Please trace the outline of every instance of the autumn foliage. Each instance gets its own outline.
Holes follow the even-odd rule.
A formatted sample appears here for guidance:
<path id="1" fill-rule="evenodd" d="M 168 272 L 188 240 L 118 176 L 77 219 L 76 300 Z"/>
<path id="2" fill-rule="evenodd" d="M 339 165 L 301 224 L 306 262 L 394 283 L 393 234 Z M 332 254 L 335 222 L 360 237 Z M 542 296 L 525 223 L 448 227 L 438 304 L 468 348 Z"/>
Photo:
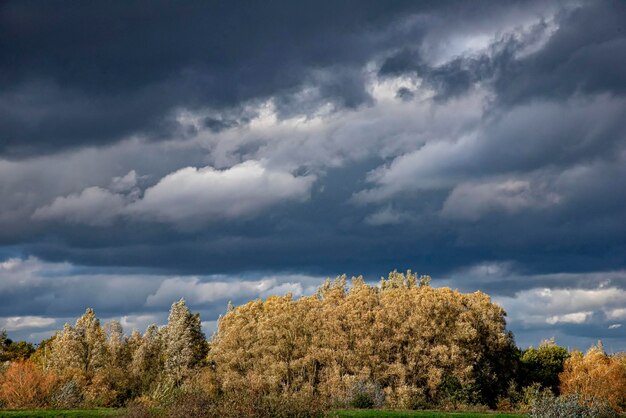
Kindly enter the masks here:
<path id="1" fill-rule="evenodd" d="M 51 393 L 57 382 L 55 374 L 45 372 L 30 361 L 19 361 L 11 362 L 0 381 L 0 399 L 8 408 L 30 408 L 41 407 L 47 405 Z"/>
<path id="2" fill-rule="evenodd" d="M 626 412 L 626 357 L 623 353 L 615 355 L 609 355 L 604 352 L 602 345 L 599 344 L 589 349 L 585 354 L 581 352 L 574 352 L 565 364 L 565 369 L 560 376 L 561 382 L 561 393 L 566 394 L 577 394 L 583 403 L 591 404 L 599 400 L 606 401 L 614 409 L 623 413 Z"/>
<path id="3" fill-rule="evenodd" d="M 607 416 L 626 409 L 626 355 L 607 355 L 599 344 L 585 353 L 569 352 L 549 339 L 536 348 L 516 349 L 511 333 L 506 330 L 505 311 L 482 292 L 466 294 L 447 288 L 430 287 L 430 277 L 408 273 L 391 272 L 378 286 L 367 285 L 361 277 L 353 277 L 349 284 L 346 275 L 325 282 L 314 295 L 295 298 L 290 294 L 252 301 L 234 308 L 231 304 L 219 321 L 217 333 L 208 342 L 202 333 L 200 316 L 191 312 L 183 299 L 172 305 L 166 326 L 150 325 L 143 334 L 136 330 L 127 336 L 117 320 L 102 325 L 92 309 L 39 345 L 28 361 L 12 354 L 0 367 L 0 407 L 21 408 L 53 407 L 58 408 L 128 406 L 128 417 L 148 417 L 156 408 L 167 416 L 189 418 L 207 416 L 318 416 L 324 411 L 338 407 L 415 409 L 428 408 L 462 409 L 471 407 L 529 411 L 535 417 L 563 416 L 562 411 L 587 411 L 582 416 Z M 22 345 L 10 344 L 4 332 L 2 347 Z"/>
<path id="4" fill-rule="evenodd" d="M 293 393 L 309 393 L 321 398 L 329 405 L 344 406 L 350 403 L 355 385 L 369 384 L 380 389 L 388 406 L 409 409 L 420 404 L 446 401 L 452 386 L 459 402 L 488 403 L 495 397 L 493 392 L 506 385 L 509 369 L 502 362 L 509 358 L 513 347 L 512 337 L 505 329 L 505 312 L 482 293 L 464 294 L 446 288 L 434 289 L 409 271 L 406 275 L 394 272 L 377 287 L 365 284 L 362 278 L 354 278 L 349 289 L 345 276 L 324 284 L 315 295 L 295 300 L 291 295 L 253 301 L 231 310 L 221 318 L 217 335 L 212 342 L 209 356 L 224 392 L 233 391 L 244 386 L 253 386 L 257 390 L 278 395 Z"/>

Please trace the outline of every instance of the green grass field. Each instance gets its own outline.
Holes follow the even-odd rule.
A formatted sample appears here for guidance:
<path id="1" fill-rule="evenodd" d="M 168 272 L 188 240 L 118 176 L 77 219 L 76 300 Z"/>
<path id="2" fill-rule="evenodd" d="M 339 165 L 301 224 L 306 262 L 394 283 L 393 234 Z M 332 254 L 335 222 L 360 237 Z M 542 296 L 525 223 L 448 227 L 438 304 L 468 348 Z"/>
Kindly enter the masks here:
<path id="1" fill-rule="evenodd" d="M 114 409 L 100 408 L 102 409 L 72 410 L 0 410 L 0 418 L 12 418 L 16 417 L 25 418 L 88 418 L 115 417 L 121 415 L 124 410 Z"/>

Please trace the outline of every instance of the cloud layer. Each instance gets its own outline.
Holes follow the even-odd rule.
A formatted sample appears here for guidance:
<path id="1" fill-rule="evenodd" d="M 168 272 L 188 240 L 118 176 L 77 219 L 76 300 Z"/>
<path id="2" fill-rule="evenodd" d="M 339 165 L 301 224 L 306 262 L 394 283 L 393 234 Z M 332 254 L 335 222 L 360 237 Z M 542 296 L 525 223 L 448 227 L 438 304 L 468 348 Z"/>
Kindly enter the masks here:
<path id="1" fill-rule="evenodd" d="M 344 273 L 365 275 L 371 282 L 392 269 L 412 268 L 433 275 L 435 284 L 490 292 L 504 304 L 522 343 L 535 343 L 551 334 L 575 344 L 622 335 L 626 221 L 626 81 L 623 70 L 626 53 L 626 6 L 621 2 L 389 2 L 317 2 L 307 5 L 279 2 L 253 5 L 192 3 L 173 8 L 169 2 L 135 2 L 130 5 L 10 1 L 0 5 L 0 297 L 3 301 L 0 326 L 35 338 L 90 305 L 133 326 L 160 319 L 171 298 L 186 296 L 206 314 L 207 327 L 213 325 L 227 298 L 241 301 L 275 292 L 308 293 L 319 278 Z"/>

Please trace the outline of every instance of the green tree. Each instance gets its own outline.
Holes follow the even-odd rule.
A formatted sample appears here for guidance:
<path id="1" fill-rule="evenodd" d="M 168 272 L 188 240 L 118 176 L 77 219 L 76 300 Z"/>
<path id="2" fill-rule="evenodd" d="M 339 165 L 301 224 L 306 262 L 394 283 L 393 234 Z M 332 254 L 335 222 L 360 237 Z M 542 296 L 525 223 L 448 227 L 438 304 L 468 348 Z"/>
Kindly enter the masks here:
<path id="1" fill-rule="evenodd" d="M 559 394 L 559 374 L 563 372 L 565 363 L 569 356 L 567 349 L 556 344 L 553 338 L 542 342 L 537 349 L 532 347 L 523 351 L 520 360 L 520 374 L 522 386 L 528 386 L 534 383 L 539 383 L 542 388 L 550 388 L 554 394 Z"/>

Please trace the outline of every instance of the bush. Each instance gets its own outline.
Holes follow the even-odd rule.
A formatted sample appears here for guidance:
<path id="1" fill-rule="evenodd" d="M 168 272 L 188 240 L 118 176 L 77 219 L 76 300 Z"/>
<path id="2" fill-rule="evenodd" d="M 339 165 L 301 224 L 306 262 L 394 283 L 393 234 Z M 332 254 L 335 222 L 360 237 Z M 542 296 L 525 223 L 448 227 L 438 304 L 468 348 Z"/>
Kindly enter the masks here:
<path id="1" fill-rule="evenodd" d="M 377 384 L 367 380 L 357 380 L 353 385 L 351 389 L 350 404 L 352 407 L 361 409 L 378 408 L 383 406 L 385 398 L 382 388 Z"/>
<path id="2" fill-rule="evenodd" d="M 479 391 L 476 385 L 469 384 L 463 385 L 456 377 L 450 376 L 445 376 L 440 384 L 437 388 L 436 397 L 437 404 L 441 405 L 447 409 L 456 409 L 470 405 L 478 405 L 480 396 Z"/>
<path id="3" fill-rule="evenodd" d="M 57 381 L 55 374 L 45 372 L 29 361 L 17 361 L 11 363 L 4 373 L 2 382 L 0 385 L 0 399 L 7 408 L 34 408 L 46 406 L 49 400 L 50 395 Z"/>
<path id="4" fill-rule="evenodd" d="M 51 405 L 60 409 L 70 409 L 79 407 L 83 400 L 83 392 L 79 384 L 73 379 L 56 388 L 58 389 L 52 394 L 51 401 Z"/>
<path id="5" fill-rule="evenodd" d="M 395 389 L 395 390 L 390 387 L 384 388 L 385 398 L 385 406 L 392 409 L 415 410 L 429 409 L 433 406 L 428 402 L 424 388 L 406 385 L 402 385 Z"/>
<path id="6" fill-rule="evenodd" d="M 156 405 L 163 407 L 167 407 L 174 402 L 180 396 L 182 391 L 173 381 L 167 380 L 163 380 L 155 383 L 152 387 L 147 397 Z"/>
<path id="7" fill-rule="evenodd" d="M 214 416 L 223 416 L 223 414 L 218 413 L 218 406 L 213 398 L 201 391 L 194 391 L 182 393 L 172 402 L 166 410 L 166 416 L 170 418 L 198 418 Z"/>
<path id="8" fill-rule="evenodd" d="M 549 391 L 545 391 L 537 397 L 529 413 L 529 418 L 617 418 L 619 415 L 605 403 L 599 403 L 585 404 L 581 403 L 581 398 L 577 395 L 567 395 L 556 397 Z"/>
<path id="9" fill-rule="evenodd" d="M 123 418 L 151 418 L 153 415 L 150 409 L 148 404 L 140 399 L 136 399 L 129 402 L 127 405 L 125 415 L 124 413 Z"/>

